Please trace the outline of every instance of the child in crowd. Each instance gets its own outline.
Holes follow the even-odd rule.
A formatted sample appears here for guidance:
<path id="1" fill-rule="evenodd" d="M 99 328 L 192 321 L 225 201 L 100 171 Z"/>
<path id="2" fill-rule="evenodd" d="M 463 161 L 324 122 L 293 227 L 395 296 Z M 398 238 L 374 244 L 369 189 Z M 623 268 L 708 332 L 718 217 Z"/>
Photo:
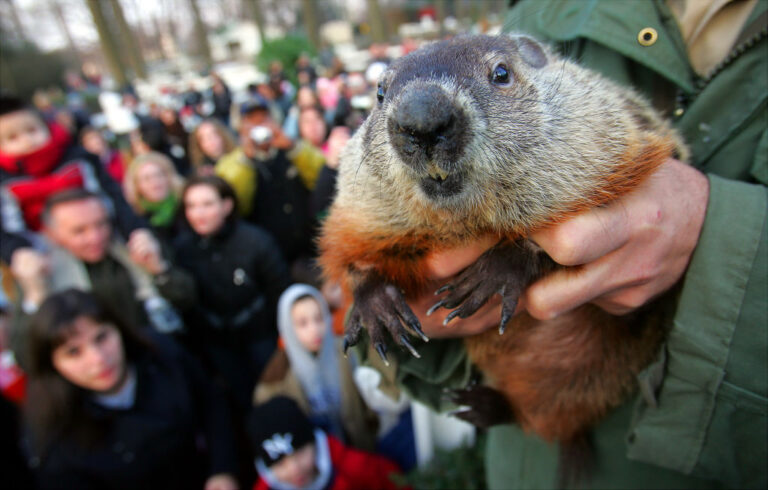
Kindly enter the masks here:
<path id="1" fill-rule="evenodd" d="M 56 123 L 47 123 L 36 111 L 25 106 L 21 100 L 13 96 L 0 93 L 0 201 L 0 257 L 10 265 L 14 274 L 32 267 L 31 261 L 39 262 L 40 258 L 33 249 L 37 237 L 32 232 L 39 231 L 41 224 L 41 212 L 48 197 L 59 191 L 72 188 L 82 188 L 105 193 L 112 203 L 118 226 L 124 237 L 142 241 L 153 240 L 147 230 L 141 229 L 146 225 L 132 211 L 123 196 L 120 187 L 108 174 L 96 156 L 73 144 L 69 133 Z"/>
<path id="2" fill-rule="evenodd" d="M 331 331 L 331 319 L 327 303 L 317 289 L 305 284 L 294 284 L 281 295 L 278 305 L 278 327 L 282 348 L 275 353 L 267 365 L 254 394 L 254 402 L 262 403 L 277 395 L 285 395 L 295 400 L 315 424 L 340 440 L 362 449 L 373 450 L 376 431 L 376 416 L 367 407 L 357 390 L 353 376 L 353 368 L 349 360 L 342 355 L 340 341 Z"/>
<path id="3" fill-rule="evenodd" d="M 323 489 L 338 490 L 386 490 L 399 488 L 390 478 L 399 472 L 396 465 L 383 457 L 348 447 L 332 435 L 318 428 L 314 427 L 292 399 L 285 397 L 277 397 L 253 410 L 249 419 L 248 430 L 255 457 L 258 479 L 252 490 L 319 490 Z"/>
<path id="4" fill-rule="evenodd" d="M 126 199 L 138 215 L 146 217 L 156 235 L 167 243 L 171 243 L 181 230 L 182 222 L 178 210 L 181 192 L 184 183 L 183 179 L 176 171 L 170 159 L 161 153 L 151 152 L 134 158 L 128 169 L 126 177 L 123 183 L 124 194 Z"/>
<path id="5" fill-rule="evenodd" d="M 113 179 L 118 182 L 122 182 L 125 171 L 125 165 L 122 154 L 117 150 L 110 147 L 100 130 L 92 126 L 86 126 L 80 130 L 79 137 L 81 144 L 85 150 L 99 157 L 99 160 Z"/>

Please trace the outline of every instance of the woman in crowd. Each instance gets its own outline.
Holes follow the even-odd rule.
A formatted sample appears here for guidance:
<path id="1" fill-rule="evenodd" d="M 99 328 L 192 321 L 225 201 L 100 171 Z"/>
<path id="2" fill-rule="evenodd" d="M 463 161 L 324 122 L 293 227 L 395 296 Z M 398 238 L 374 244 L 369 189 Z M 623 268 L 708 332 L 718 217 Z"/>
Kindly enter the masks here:
<path id="1" fill-rule="evenodd" d="M 294 284 L 283 293 L 278 304 L 278 327 L 282 348 L 277 351 L 269 362 L 254 394 L 254 402 L 261 403 L 277 395 L 283 395 L 293 398 L 309 416 L 313 423 L 340 440 L 359 448 L 370 450 L 374 448 L 376 429 L 376 415 L 367 408 L 356 387 L 353 376 L 353 367 L 348 359 L 342 354 L 340 340 L 333 335 L 331 327 L 331 317 L 327 304 L 318 290 L 306 284 Z"/>
<path id="2" fill-rule="evenodd" d="M 283 124 L 282 128 L 287 136 L 294 140 L 299 139 L 299 133 L 298 120 L 301 109 L 306 107 L 319 106 L 320 102 L 318 97 L 313 88 L 305 85 L 300 87 L 297 91 L 295 103 L 290 108 Z"/>
<path id="3" fill-rule="evenodd" d="M 232 96 L 229 88 L 220 75 L 213 73 L 211 74 L 212 84 L 210 91 L 210 96 L 213 106 L 213 110 L 211 116 L 219 120 L 224 125 L 228 127 L 230 120 L 230 115 L 232 103 Z"/>
<path id="4" fill-rule="evenodd" d="M 177 212 L 180 200 L 180 196 L 183 185 L 183 179 L 176 171 L 170 159 L 161 153 L 151 152 L 135 158 L 130 164 L 123 185 L 125 198 L 139 216 L 146 217 L 156 235 L 167 244 L 171 244 L 182 228 L 182 222 Z"/>
<path id="5" fill-rule="evenodd" d="M 131 489 L 140 488 L 233 490 L 238 487 L 233 477 L 234 445 L 226 407 L 196 362 L 167 338 L 143 338 L 130 326 L 122 323 L 120 317 L 105 310 L 91 294 L 72 289 L 51 295 L 41 306 L 29 324 L 29 359 L 27 400 L 25 411 L 34 455 L 30 461 L 41 489 Z M 204 437 L 206 451 L 201 450 L 200 437 Z"/>
<path id="6" fill-rule="evenodd" d="M 100 130 L 92 126 L 86 126 L 79 132 L 79 137 L 82 147 L 89 152 L 97 156 L 104 167 L 113 179 L 119 183 L 123 181 L 125 170 L 125 165 L 121 152 L 110 147 Z"/>
<path id="7" fill-rule="evenodd" d="M 237 145 L 231 132 L 217 119 L 209 118 L 200 123 L 190 135 L 189 144 L 189 158 L 195 173 L 203 175 L 211 175 L 216 162 L 224 155 L 235 149 Z"/>
<path id="8" fill-rule="evenodd" d="M 270 234 L 260 228 L 245 222 L 238 217 L 234 192 L 227 182 L 216 176 L 195 176 L 188 181 L 182 193 L 184 213 L 192 232 L 182 237 L 177 243 L 176 254 L 177 264 L 190 271 L 197 281 L 200 298 L 188 317 L 188 325 L 192 342 L 230 390 L 238 404 L 243 410 L 250 406 L 250 396 L 261 370 L 274 351 L 277 334 L 274 323 L 276 304 L 281 293 L 290 283 L 288 268 L 276 243 Z"/>

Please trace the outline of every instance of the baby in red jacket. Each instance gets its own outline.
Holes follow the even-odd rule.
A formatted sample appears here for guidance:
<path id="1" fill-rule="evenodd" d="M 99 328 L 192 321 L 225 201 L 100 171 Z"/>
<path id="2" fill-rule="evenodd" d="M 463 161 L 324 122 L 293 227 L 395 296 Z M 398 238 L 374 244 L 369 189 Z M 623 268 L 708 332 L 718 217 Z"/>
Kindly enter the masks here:
<path id="1" fill-rule="evenodd" d="M 292 399 L 278 396 L 254 408 L 249 417 L 248 433 L 255 455 L 255 464 L 259 475 L 253 490 L 391 490 L 399 488 L 389 476 L 400 472 L 397 465 L 383 457 L 348 447 L 335 438 L 312 426 L 308 419 Z"/>

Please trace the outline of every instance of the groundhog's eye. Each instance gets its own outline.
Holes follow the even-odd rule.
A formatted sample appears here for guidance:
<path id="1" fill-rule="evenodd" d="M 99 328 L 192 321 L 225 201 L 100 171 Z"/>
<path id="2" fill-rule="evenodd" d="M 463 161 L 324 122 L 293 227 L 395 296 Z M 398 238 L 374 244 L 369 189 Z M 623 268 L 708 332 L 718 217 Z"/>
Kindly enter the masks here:
<path id="1" fill-rule="evenodd" d="M 377 93 L 377 99 L 379 103 L 382 103 L 384 99 L 385 93 L 384 86 L 380 83 L 378 84 Z"/>
<path id="2" fill-rule="evenodd" d="M 491 82 L 495 84 L 502 85 L 510 83 L 511 75 L 505 64 L 497 64 L 494 68 L 491 74 Z"/>

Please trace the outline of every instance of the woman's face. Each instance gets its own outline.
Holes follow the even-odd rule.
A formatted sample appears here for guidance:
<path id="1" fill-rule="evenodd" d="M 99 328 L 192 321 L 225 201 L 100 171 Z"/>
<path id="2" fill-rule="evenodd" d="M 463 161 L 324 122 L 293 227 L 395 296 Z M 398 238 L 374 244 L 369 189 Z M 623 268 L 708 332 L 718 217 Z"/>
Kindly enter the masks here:
<path id="1" fill-rule="evenodd" d="M 315 463 L 315 456 L 316 452 L 314 443 L 308 443 L 293 453 L 284 457 L 279 461 L 270 467 L 270 469 L 276 478 L 282 482 L 292 485 L 298 488 L 305 487 L 313 481 L 317 475 L 317 471 Z"/>
<path id="2" fill-rule="evenodd" d="M 199 146 L 202 152 L 208 157 L 214 160 L 216 160 L 222 156 L 224 152 L 224 142 L 215 125 L 209 122 L 205 122 L 200 124 L 197 130 L 197 137 Z"/>
<path id="3" fill-rule="evenodd" d="M 325 324 L 320 306 L 316 300 L 312 298 L 304 298 L 294 303 L 291 309 L 291 318 L 298 340 L 305 349 L 310 352 L 315 353 L 320 350 L 327 328 Z"/>
<path id="4" fill-rule="evenodd" d="M 150 202 L 162 202 L 168 195 L 171 188 L 170 181 L 160 165 L 149 161 L 139 167 L 136 172 L 136 187 L 139 195 Z"/>
<path id="5" fill-rule="evenodd" d="M 300 137 L 319 147 L 324 143 L 326 130 L 326 125 L 322 116 L 315 110 L 303 110 L 300 114 L 298 122 L 299 132 Z"/>
<path id="6" fill-rule="evenodd" d="M 184 198 L 184 205 L 186 218 L 192 228 L 198 235 L 205 236 L 213 234 L 221 229 L 233 208 L 233 203 L 231 199 L 222 199 L 216 189 L 208 185 L 195 185 L 187 189 Z"/>
<path id="7" fill-rule="evenodd" d="M 126 368 L 125 357 L 121 335 L 114 325 L 107 323 L 99 323 L 89 317 L 81 316 L 74 320 L 71 333 L 64 343 L 55 348 L 52 354 L 52 363 L 57 372 L 64 378 L 74 385 L 87 390 L 104 393 L 112 393 L 119 390 L 125 380 Z"/>

